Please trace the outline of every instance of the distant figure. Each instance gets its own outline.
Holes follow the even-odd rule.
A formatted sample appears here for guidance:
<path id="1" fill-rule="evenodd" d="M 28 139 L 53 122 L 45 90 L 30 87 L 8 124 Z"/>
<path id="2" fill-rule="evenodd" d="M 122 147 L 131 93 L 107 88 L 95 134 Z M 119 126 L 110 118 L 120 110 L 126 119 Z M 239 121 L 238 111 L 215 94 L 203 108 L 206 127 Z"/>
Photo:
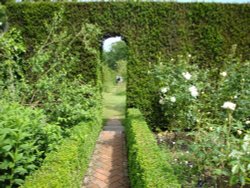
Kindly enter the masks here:
<path id="1" fill-rule="evenodd" d="M 119 84 L 117 83 L 122 83 L 123 82 L 123 78 L 120 76 L 116 76 L 116 83 Z"/>

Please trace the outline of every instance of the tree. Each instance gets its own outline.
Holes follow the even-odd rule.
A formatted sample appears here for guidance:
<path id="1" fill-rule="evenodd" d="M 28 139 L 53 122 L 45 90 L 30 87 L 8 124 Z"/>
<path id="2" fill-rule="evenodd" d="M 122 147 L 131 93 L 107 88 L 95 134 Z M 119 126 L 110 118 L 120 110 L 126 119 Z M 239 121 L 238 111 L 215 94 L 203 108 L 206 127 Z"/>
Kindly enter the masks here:
<path id="1" fill-rule="evenodd" d="M 128 49 L 126 43 L 124 41 L 120 41 L 115 43 L 112 45 L 111 51 L 105 52 L 103 52 L 103 58 L 105 63 L 111 68 L 115 70 L 117 67 L 117 62 L 122 60 L 126 61 L 128 57 Z"/>

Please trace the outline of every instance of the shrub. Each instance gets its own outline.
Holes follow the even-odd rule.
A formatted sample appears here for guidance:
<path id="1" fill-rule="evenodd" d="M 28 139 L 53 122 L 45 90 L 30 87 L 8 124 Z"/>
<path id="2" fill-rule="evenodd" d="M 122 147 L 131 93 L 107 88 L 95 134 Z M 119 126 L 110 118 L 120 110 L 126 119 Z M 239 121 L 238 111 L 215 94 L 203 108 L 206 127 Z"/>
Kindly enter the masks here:
<path id="1" fill-rule="evenodd" d="M 150 188 L 154 187 L 163 188 L 180 188 L 181 186 L 179 185 L 172 169 L 168 162 L 168 157 L 165 155 L 163 153 L 158 146 L 155 138 L 148 127 L 142 115 L 139 110 L 135 109 L 128 109 L 126 121 L 126 128 L 128 151 L 129 174 L 132 187 L 137 188 Z"/>
<path id="2" fill-rule="evenodd" d="M 57 188 L 66 187 L 80 187 L 84 175 L 88 167 L 91 155 L 94 149 L 95 144 L 102 126 L 101 115 L 101 110 L 97 109 L 95 112 L 95 118 L 88 122 L 83 122 L 72 128 L 72 132 L 70 137 L 64 140 L 58 149 L 58 151 L 55 151 L 48 154 L 43 164 L 40 169 L 35 172 L 32 176 L 28 177 L 23 186 L 21 187 L 29 188 L 36 187 L 45 188 L 49 188 L 53 187 Z"/>
<path id="3" fill-rule="evenodd" d="M 23 183 L 24 176 L 29 174 L 36 169 L 40 164 L 45 153 L 46 153 L 56 147 L 54 146 L 59 143 L 62 138 L 60 134 L 61 131 L 59 126 L 53 125 L 48 125 L 46 122 L 46 117 L 41 110 L 35 110 L 28 107 L 24 107 L 18 104 L 14 103 L 7 103 L 0 100 L 0 170 L 1 174 L 0 178 L 1 186 L 0 187 L 5 186 L 15 187 Z"/>
<path id="4" fill-rule="evenodd" d="M 208 181 L 216 186 L 219 180 L 226 182 L 231 185 L 238 184 L 244 185 L 249 184 L 249 151 L 250 153 L 249 140 L 250 89 L 250 68 L 250 62 L 237 58 L 233 52 L 237 49 L 233 46 L 231 54 L 221 63 L 220 67 L 212 67 L 209 69 L 203 69 L 193 65 L 189 65 L 186 60 L 164 63 L 156 66 L 153 72 L 159 84 L 159 105 L 165 118 L 165 128 L 175 131 L 176 135 L 181 134 L 189 128 L 189 132 L 185 134 L 189 135 L 190 143 L 181 137 L 172 149 L 181 150 L 181 155 L 172 161 L 183 170 L 179 170 L 180 178 L 184 183 L 193 184 L 188 186 L 192 186 L 199 181 L 203 183 Z M 196 86 L 197 89 L 188 90 L 191 85 Z M 183 152 L 183 144 L 190 154 Z M 182 131 L 180 134 L 177 130 Z M 196 57 L 190 57 L 191 59 Z"/>
<path id="5" fill-rule="evenodd" d="M 12 29 L 0 38 L 0 61 L 2 62 L 0 66 L 0 77 L 2 81 L 0 83 L 0 92 L 5 93 L 0 97 L 13 101 L 17 101 L 21 104 L 43 109 L 48 117 L 48 121 L 60 124 L 63 128 L 68 128 L 91 118 L 91 110 L 95 105 L 95 93 L 100 91 L 93 86 L 98 84 L 84 83 L 84 74 L 77 74 L 80 62 L 78 53 L 73 50 L 76 40 L 81 43 L 87 53 L 98 56 L 98 52 L 91 48 L 90 44 L 99 32 L 97 28 L 90 24 L 83 25 L 74 35 L 69 33 L 62 25 L 62 15 L 64 11 L 55 12 L 52 24 L 47 24 L 45 28 L 47 32 L 47 38 L 33 48 L 34 52 L 31 54 L 28 53 L 20 32 L 16 29 Z M 99 65 L 98 60 L 95 65 Z M 96 74 L 99 70 L 95 70 Z"/>
<path id="6" fill-rule="evenodd" d="M 2 116 L 4 119 L 1 125 L 4 129 L 0 131 L 1 141 L 1 159 L 3 162 L 0 166 L 0 179 L 4 186 L 15 187 L 22 184 L 24 177 L 40 166 L 43 160 L 49 152 L 54 151 L 58 148 L 59 141 L 64 137 L 76 134 L 69 129 L 85 121 L 87 128 L 90 121 L 95 121 L 96 117 L 95 111 L 100 107 L 99 82 L 86 84 L 83 77 L 79 71 L 79 63 L 80 65 L 79 54 L 72 49 L 75 44 L 76 40 L 89 55 L 98 56 L 98 52 L 91 48 L 91 41 L 95 38 L 98 33 L 98 29 L 90 24 L 84 24 L 74 35 L 65 30 L 61 22 L 63 10 L 55 13 L 51 23 L 46 25 L 47 38 L 37 45 L 32 46 L 32 53 L 26 47 L 22 37 L 21 32 L 13 28 L 4 34 L 0 39 L 0 98 L 5 101 L 9 101 L 11 103 L 4 103 Z M 96 68 L 93 74 L 98 74 Z M 72 154 L 78 154 L 75 149 Z M 96 61 L 96 67 L 100 63 Z M 5 118 L 9 118 L 6 123 Z M 71 144 L 76 144 L 72 140 Z"/>
<path id="7" fill-rule="evenodd" d="M 47 115 L 48 113 L 48 121 L 57 123 L 63 128 L 70 128 L 80 123 L 80 122 L 87 121 L 95 117 L 93 111 L 96 110 L 96 106 L 98 106 L 100 102 L 98 99 L 98 87 L 93 86 L 89 84 L 82 84 L 78 79 L 74 79 L 76 80 L 68 81 L 66 80 L 61 83 L 58 83 L 56 87 L 51 87 L 54 85 L 49 83 L 49 89 L 45 91 L 43 89 L 44 94 L 42 95 L 44 99 L 42 106 L 41 106 L 44 110 Z M 49 82 L 44 82 L 47 83 Z M 53 83 L 53 79 L 52 80 Z"/>
<path id="8" fill-rule="evenodd" d="M 188 64 L 193 60 L 190 54 L 186 56 L 180 56 L 176 59 L 173 58 L 166 62 L 162 61 L 155 65 L 149 74 L 154 76 L 155 84 L 159 88 L 157 93 L 158 97 L 157 105 L 161 114 L 161 119 L 163 119 L 163 124 L 157 125 L 156 129 L 165 129 L 167 128 L 172 130 L 175 129 L 190 129 L 194 128 L 197 117 L 197 99 L 200 94 L 201 87 L 203 90 L 204 84 L 200 81 L 206 76 L 206 72 L 202 74 L 198 72 L 199 68 L 195 65 Z"/>
<path id="9" fill-rule="evenodd" d="M 226 58 L 225 58 L 219 67 L 212 67 L 209 69 L 200 67 L 191 63 L 195 57 L 190 55 L 186 56 L 180 56 L 176 59 L 171 59 L 166 61 L 162 61 L 155 65 L 149 74 L 154 76 L 155 85 L 159 88 L 156 94 L 158 98 L 156 106 L 160 109 L 161 115 L 164 120 L 162 125 L 156 127 L 159 128 L 173 130 L 193 130 L 199 128 L 199 126 L 206 127 L 204 126 L 209 124 L 207 119 L 213 119 L 213 123 L 223 124 L 227 114 L 223 112 L 221 107 L 225 101 L 230 101 L 237 104 L 234 114 L 234 118 L 245 124 L 244 122 L 248 120 L 250 103 L 249 102 L 249 87 L 250 83 L 249 76 L 249 61 L 243 61 L 231 54 Z"/>

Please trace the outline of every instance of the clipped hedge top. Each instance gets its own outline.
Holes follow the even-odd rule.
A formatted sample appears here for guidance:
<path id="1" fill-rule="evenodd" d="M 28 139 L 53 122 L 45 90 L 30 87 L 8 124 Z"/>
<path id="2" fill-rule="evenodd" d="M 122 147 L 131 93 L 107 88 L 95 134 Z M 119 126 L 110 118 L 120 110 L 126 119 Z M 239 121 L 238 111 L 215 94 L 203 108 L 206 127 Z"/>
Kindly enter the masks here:
<path id="1" fill-rule="evenodd" d="M 36 40 L 44 37 L 44 23 L 52 18 L 54 12 L 63 7 L 66 9 L 65 16 L 65 27 L 79 26 L 83 23 L 93 23 L 97 25 L 102 29 L 104 37 L 115 35 L 122 35 L 129 44 L 133 51 L 133 55 L 139 55 L 140 59 L 155 58 L 159 51 L 168 56 L 174 52 L 180 52 L 180 50 L 187 50 L 198 55 L 202 48 L 209 50 L 201 54 L 205 57 L 209 57 L 214 56 L 214 52 L 220 49 L 212 49 L 216 47 L 226 49 L 233 44 L 237 43 L 242 54 L 249 58 L 250 56 L 248 52 L 249 48 L 250 38 L 248 34 L 250 29 L 249 23 L 250 19 L 250 4 L 226 4 L 204 3 L 181 3 L 143 2 L 139 3 L 125 2 L 99 2 L 77 3 L 56 3 L 43 2 L 39 3 L 22 3 L 8 4 L 7 9 L 10 25 L 17 27 L 22 30 L 27 40 Z"/>
<path id="2" fill-rule="evenodd" d="M 130 180 L 133 187 L 137 188 L 149 188 L 153 187 L 158 188 L 177 188 L 181 187 L 177 180 L 176 176 L 174 174 L 173 170 L 168 162 L 169 158 L 159 148 L 153 135 L 139 110 L 137 109 L 128 109 L 126 125 L 127 140 L 129 151 L 129 168 Z"/>
<path id="3" fill-rule="evenodd" d="M 75 126 L 72 130 L 71 136 L 63 141 L 63 143 L 59 146 L 58 151 L 54 151 L 48 154 L 47 155 L 41 167 L 31 175 L 27 177 L 23 186 L 20 187 L 25 188 L 38 188 L 36 187 L 45 188 L 66 188 L 70 187 L 71 188 L 80 187 L 82 183 L 82 179 L 87 171 L 89 164 L 95 145 L 97 139 L 102 127 L 101 112 L 100 109 L 95 112 L 96 119 L 88 122 L 82 122 Z"/>

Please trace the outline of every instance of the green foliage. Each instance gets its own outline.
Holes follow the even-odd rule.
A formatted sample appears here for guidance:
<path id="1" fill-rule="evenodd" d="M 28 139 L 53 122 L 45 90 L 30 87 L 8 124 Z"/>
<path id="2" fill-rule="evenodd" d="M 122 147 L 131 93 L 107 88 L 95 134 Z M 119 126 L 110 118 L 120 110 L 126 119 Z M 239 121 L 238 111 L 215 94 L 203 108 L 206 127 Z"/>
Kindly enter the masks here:
<path id="1" fill-rule="evenodd" d="M 149 71 L 149 75 L 155 77 L 155 83 L 158 87 L 158 103 L 160 111 L 159 113 L 162 114 L 163 123 L 154 128 L 166 129 L 167 128 L 171 130 L 178 129 L 186 130 L 193 129 L 196 124 L 198 111 L 197 102 L 197 98 L 199 95 L 198 90 L 196 93 L 195 88 L 199 85 L 199 92 L 204 88 L 204 84 L 202 82 L 206 77 L 207 73 L 205 71 L 201 73 L 198 71 L 199 69 L 197 66 L 188 64 L 193 60 L 190 54 L 185 56 L 179 56 L 176 60 L 172 58 L 169 62 L 164 62 L 160 61 L 158 65 L 154 65 L 154 67 L 150 73 Z"/>
<path id="2" fill-rule="evenodd" d="M 28 107 L 24 107 L 18 104 L 14 103 L 9 104 L 0 100 L 0 123 L 0 170 L 1 174 L 0 179 L 1 185 L 0 187 L 15 187 L 22 184 L 25 176 L 35 170 L 39 166 L 42 157 L 48 152 L 55 148 L 62 138 L 60 134 L 61 131 L 59 126 L 54 125 L 50 125 L 46 123 L 46 118 L 43 113 L 39 110 L 34 110 Z"/>
<path id="3" fill-rule="evenodd" d="M 115 70 L 119 69 L 118 68 L 117 62 L 122 60 L 126 61 L 128 58 L 128 48 L 125 42 L 124 41 L 121 41 L 114 43 L 111 48 L 111 50 L 106 52 L 105 50 L 103 53 L 103 58 L 105 63 L 111 68 Z"/>
<path id="4" fill-rule="evenodd" d="M 4 31 L 7 23 L 6 21 L 7 21 L 6 11 L 5 8 L 6 10 L 5 6 L 4 6 L 0 4 L 0 33 Z"/>
<path id="5" fill-rule="evenodd" d="M 231 173 L 230 184 L 235 184 L 239 182 L 239 180 L 242 185 L 249 184 L 250 184 L 249 173 L 250 175 L 250 154 L 249 156 L 250 150 L 250 134 L 247 135 L 246 134 L 242 140 L 238 140 L 238 144 L 240 145 L 237 149 L 233 150 L 232 151 L 229 155 L 229 164 L 231 168 Z"/>
<path id="6" fill-rule="evenodd" d="M 165 156 L 158 146 L 155 138 L 145 122 L 145 120 L 139 110 L 135 109 L 128 109 L 126 120 L 126 129 L 128 149 L 129 170 L 129 174 L 132 187 L 139 188 L 149 188 L 153 187 L 166 188 L 173 188 L 182 187 L 178 183 L 174 174 L 173 170 L 168 162 L 169 157 Z"/>
<path id="7" fill-rule="evenodd" d="M 49 153 L 43 163 L 42 167 L 38 170 L 31 176 L 29 176 L 22 187 L 29 188 L 35 188 L 39 187 L 44 188 L 49 188 L 53 187 L 57 188 L 68 187 L 80 187 L 82 183 L 82 179 L 88 168 L 89 162 L 94 149 L 97 138 L 102 127 L 101 114 L 101 108 L 97 109 L 94 113 L 95 118 L 88 122 L 81 122 L 72 129 L 70 138 L 65 139 L 59 147 L 57 151 Z"/>
<path id="8" fill-rule="evenodd" d="M 242 130 L 242 125 L 234 123 L 232 127 L 224 125 L 219 125 L 206 122 L 211 126 L 206 128 L 200 128 L 195 132 L 188 133 L 189 140 L 188 141 L 182 138 L 177 138 L 174 143 L 174 147 L 170 148 L 172 155 L 173 153 L 172 163 L 171 163 L 179 179 L 183 186 L 192 187 L 196 186 L 199 181 L 207 186 L 213 187 L 221 184 L 225 186 L 234 185 L 249 186 L 249 160 L 250 156 L 249 143 L 249 130 Z"/>
<path id="9" fill-rule="evenodd" d="M 192 139 L 189 143 L 181 138 L 177 143 L 173 150 L 178 148 L 180 150 L 185 146 L 191 154 L 176 157 L 177 165 L 176 169 L 181 168 L 179 169 L 180 179 L 185 180 L 189 183 L 192 181 L 197 183 L 198 179 L 205 181 L 210 178 L 213 182 L 215 187 L 218 180 L 222 179 L 229 184 L 240 184 L 243 186 L 249 182 L 249 171 L 248 167 L 249 161 L 249 129 L 250 89 L 250 62 L 241 60 L 235 57 L 236 46 L 233 46 L 232 52 L 228 57 L 224 59 L 224 63 L 219 67 L 214 67 L 210 69 L 202 69 L 196 66 L 187 64 L 194 57 L 182 58 L 179 60 L 161 64 L 156 66 L 153 72 L 159 85 L 159 104 L 166 122 L 161 128 L 168 128 L 175 131 L 179 130 L 184 131 L 190 129 L 188 134 Z M 189 171 L 185 169 L 189 167 L 192 163 L 193 169 Z M 195 91 L 190 90 L 190 86 L 196 86 Z M 188 165 L 182 166 L 186 161 Z M 194 184 L 185 186 L 196 186 Z M 176 100 L 171 100 L 173 96 Z"/>
<path id="10" fill-rule="evenodd" d="M 26 50 L 22 38 L 17 30 L 13 29 L 3 35 L 0 41 L 1 64 L 0 71 L 2 91 L 5 95 L 5 100 L 7 97 L 26 105 L 42 108 L 48 116 L 50 122 L 55 122 L 66 128 L 77 124 L 82 121 L 89 120 L 92 116 L 91 108 L 95 106 L 95 94 L 98 90 L 84 83 L 84 75 L 79 75 L 78 70 L 80 61 L 77 53 L 72 50 L 77 39 L 84 46 L 85 50 L 92 54 L 97 56 L 97 53 L 89 45 L 92 39 L 96 37 L 98 31 L 93 25 L 87 24 L 81 27 L 79 31 L 76 35 L 70 34 L 61 26 L 62 18 L 62 11 L 55 14 L 52 24 L 47 25 L 48 34 L 47 38 L 35 48 L 35 52 L 30 58 L 23 57 Z M 82 100 L 84 98 L 87 100 Z"/>
<path id="11" fill-rule="evenodd" d="M 117 66 L 116 70 L 117 74 L 118 75 L 122 76 L 124 82 L 125 81 L 127 80 L 127 61 L 121 60 L 117 62 Z"/>
<path id="12" fill-rule="evenodd" d="M 60 90 L 50 90 L 51 93 L 54 92 L 58 95 L 56 96 L 48 96 L 48 101 L 44 104 L 43 109 L 48 113 L 48 117 L 49 121 L 53 122 L 57 122 L 61 127 L 68 128 L 72 127 L 83 121 L 87 121 L 95 117 L 93 113 L 96 109 L 100 102 L 97 98 L 98 89 L 90 85 L 82 85 L 82 83 L 77 80 L 73 82 L 59 84 L 57 85 Z"/>
<path id="13" fill-rule="evenodd" d="M 115 79 L 116 75 L 114 70 L 113 70 L 106 64 L 102 63 L 102 70 L 101 68 L 102 74 L 102 89 L 104 92 L 108 92 L 109 91 L 114 87 L 115 83 Z"/>
<path id="14" fill-rule="evenodd" d="M 1 79 L 0 84 L 2 96 L 0 97 L 14 101 L 18 101 L 17 97 L 18 99 L 19 92 L 18 92 L 20 85 L 18 84 L 19 80 L 22 80 L 23 75 L 23 71 L 22 64 L 23 62 L 21 58 L 26 49 L 25 48 L 22 38 L 20 35 L 20 32 L 15 29 L 11 29 L 11 30 L 5 33 L 4 34 L 0 39 L 0 55 L 1 53 L 0 60 L 1 61 L 0 68 L 0 77 Z M 7 93 L 9 94 L 4 94 Z"/>
<path id="15" fill-rule="evenodd" d="M 99 66 L 98 62 L 100 58 L 99 55 L 99 49 L 92 47 L 97 46 L 98 38 L 100 33 L 96 27 L 88 22 L 83 22 L 75 24 L 71 23 L 69 28 L 65 15 L 68 15 L 67 6 L 65 11 L 63 11 L 65 7 L 58 3 L 40 2 L 42 3 L 31 3 L 9 4 L 8 8 L 18 5 L 18 12 L 14 13 L 13 17 L 8 14 L 8 19 L 11 24 L 13 18 L 14 20 L 18 14 L 22 14 L 22 23 L 12 24 L 12 27 L 18 28 L 21 32 L 27 47 L 27 51 L 26 56 L 31 58 L 34 54 L 40 56 L 40 61 L 49 62 L 47 65 L 51 65 L 57 61 L 57 67 L 63 65 L 65 70 L 74 76 L 81 75 L 84 82 L 92 82 L 97 83 L 99 78 L 98 72 Z M 49 48 L 55 49 L 58 51 L 49 50 Z M 43 54 L 45 50 L 46 54 Z"/>
<path id="16" fill-rule="evenodd" d="M 0 179 L 3 187 L 15 187 L 23 183 L 25 176 L 29 174 L 40 166 L 43 160 L 51 151 L 60 150 L 57 145 L 63 137 L 73 134 L 69 128 L 84 122 L 89 126 L 96 120 L 96 113 L 101 107 L 98 71 L 99 61 L 95 61 L 96 66 L 94 70 L 91 74 L 96 75 L 96 80 L 87 83 L 79 68 L 82 63 L 79 57 L 81 54 L 74 50 L 75 45 L 81 45 L 81 49 L 90 56 L 99 58 L 99 53 L 91 47 L 93 41 L 99 33 L 98 29 L 93 25 L 89 24 L 84 24 L 77 29 L 74 34 L 65 29 L 62 23 L 62 19 L 63 9 L 55 13 L 51 23 L 46 23 L 44 27 L 47 33 L 46 38 L 44 38 L 32 46 L 32 50 L 27 48 L 19 30 L 12 28 L 0 38 L 0 88 L 1 100 L 6 101 L 6 106 L 10 105 L 10 112 L 7 110 L 3 111 L 4 116 L 11 118 L 2 133 L 1 143 L 5 144 L 1 155 L 1 160 L 3 160 Z M 90 144 L 90 149 L 81 152 L 82 157 L 88 156 L 92 148 Z M 76 147 L 72 154 L 77 155 L 78 148 Z M 13 102 L 17 103 L 20 105 L 11 107 Z M 12 114 L 12 110 L 18 115 L 14 118 Z M 93 135 L 98 133 L 99 129 L 96 129 L 97 133 L 92 133 Z M 84 133 L 81 137 L 87 136 Z M 71 144 L 77 144 L 72 141 Z M 10 146 L 6 145 L 10 142 Z"/>
<path id="17" fill-rule="evenodd" d="M 165 59 L 176 58 L 178 54 L 192 53 L 192 64 L 197 64 L 201 67 L 210 68 L 209 78 L 215 78 L 215 81 L 201 86 L 197 85 L 199 96 L 206 105 L 200 105 L 191 95 L 182 95 L 183 105 L 188 96 L 191 101 L 191 105 L 185 107 L 192 110 L 188 120 L 190 128 L 199 130 L 195 143 L 199 146 L 193 151 L 202 156 L 207 156 L 205 162 L 197 160 L 198 165 L 202 172 L 209 170 L 205 164 L 214 167 L 217 161 L 213 158 L 216 154 L 203 144 L 212 143 L 208 141 L 214 137 L 202 130 L 208 127 L 224 127 L 213 134 L 223 138 L 228 148 L 244 153 L 243 148 L 233 148 L 238 144 L 232 145 L 237 129 L 244 132 L 243 127 L 249 126 L 246 122 L 250 121 L 246 116 L 249 111 L 249 90 L 242 90 L 244 94 L 240 96 L 233 92 L 228 92 L 232 85 L 236 88 L 242 85 L 249 88 L 238 73 L 249 71 L 249 65 L 238 66 L 242 63 L 236 63 L 234 76 L 225 78 L 225 82 L 219 74 L 226 69 L 223 62 L 233 44 L 238 44 L 235 56 L 241 56 L 243 60 L 249 59 L 250 5 L 246 4 L 236 5 L 237 4 L 191 3 L 186 4 L 151 2 L 136 3 L 128 2 L 92 2 L 90 3 L 28 3 L 8 4 L 7 9 L 10 24 L 20 29 L 27 48 L 25 56 L 29 61 L 36 52 L 41 52 L 31 62 L 38 60 L 42 64 L 31 63 L 34 69 L 24 69 L 30 71 L 44 73 L 48 68 L 53 67 L 53 58 L 57 58 L 58 52 L 65 52 L 65 46 L 69 46 L 67 42 L 56 43 L 64 50 L 55 50 L 56 54 L 50 55 L 57 45 L 52 45 L 51 51 L 40 51 L 33 47 L 41 43 L 51 36 L 45 26 L 49 23 L 54 13 L 64 7 L 65 11 L 62 15 L 62 28 L 55 31 L 60 33 L 60 41 L 69 35 L 76 36 L 82 23 L 91 23 L 97 25 L 101 28 L 101 32 L 93 39 L 91 34 L 96 28 L 92 25 L 84 29 L 89 32 L 76 39 L 70 49 L 78 63 L 67 77 L 82 74 L 86 82 L 93 81 L 98 83 L 98 52 L 102 36 L 118 34 L 125 38 L 129 48 L 127 99 L 127 106 L 140 108 L 150 124 L 163 125 L 165 116 L 161 112 L 166 111 L 159 108 L 159 85 L 155 83 L 154 77 L 148 75 L 148 71 L 152 71 L 153 65 L 157 63 L 159 58 Z M 246 162 L 245 157 L 235 158 L 232 153 L 231 163 L 227 163 L 233 174 L 232 182 L 241 181 L 244 185 Z M 237 102 L 237 107 L 232 116 L 232 124 L 223 121 L 228 115 L 227 111 L 222 111 L 221 107 L 225 101 Z M 17 85 L 12 76 L 22 77 L 15 68 L 15 74 L 8 74 L 7 69 L 3 69 L 10 83 L 7 91 L 14 91 Z M 153 166 L 150 175 L 138 179 L 144 179 L 162 180 Z M 25 101 L 33 101 L 29 104 L 37 106 L 36 102 L 44 97 L 35 93 L 35 100 L 29 95 L 24 97 Z M 62 70 L 56 66 L 56 70 L 50 77 L 61 78 Z M 155 160 L 154 155 L 149 153 L 151 158 L 146 158 L 144 164 L 153 165 L 147 161 Z M 149 185 L 140 180 L 137 184 L 134 179 L 134 185 L 140 187 Z M 145 157 L 151 149 L 143 150 L 143 156 L 139 155 L 139 161 Z M 146 135 L 136 147 L 144 146 Z M 244 162 L 244 168 L 238 169 L 238 161 Z M 68 71 L 67 62 L 62 60 L 64 69 Z M 59 60 L 68 59 L 69 55 L 60 56 Z M 64 36 L 60 30 L 69 28 Z M 177 77 L 176 83 L 185 84 Z M 233 59 L 228 61 L 229 65 L 236 62 Z M 35 78 L 34 87 L 37 80 L 36 74 L 32 74 Z M 59 83 L 59 79 L 48 86 Z M 135 165 L 134 169 L 145 169 Z M 46 103 L 47 99 L 42 103 L 38 102 L 39 106 Z M 141 177 L 140 173 L 131 177 Z M 224 166 L 218 162 L 219 169 Z M 184 91 L 185 87 L 180 87 L 180 91 Z M 40 84 L 41 89 L 47 84 Z M 218 92 L 212 93 L 214 87 Z M 219 82 L 228 84 L 221 86 Z M 185 118 L 176 123 L 184 122 Z M 6 64 L 14 70 L 12 65 Z M 9 95 L 12 99 L 17 97 Z M 178 110 L 180 106 L 172 109 Z M 203 110 L 198 111 L 200 106 Z M 27 88 L 21 85 L 20 88 Z M 46 61 L 47 56 L 50 61 Z M 239 181 L 237 177 L 242 177 Z M 88 42 L 84 43 L 81 39 Z M 162 165 L 160 162 L 158 167 Z"/>
<path id="18" fill-rule="evenodd" d="M 234 54 L 231 54 L 223 60 L 224 63 L 219 67 L 214 67 L 210 69 L 202 68 L 190 63 L 194 57 L 190 55 L 186 56 L 179 56 L 176 60 L 172 59 L 166 62 L 162 61 L 152 69 L 149 75 L 153 75 L 155 79 L 155 83 L 158 87 L 158 105 L 164 118 L 165 124 L 161 124 L 163 129 L 193 129 L 200 125 L 200 122 L 205 118 L 213 119 L 217 123 L 223 123 L 222 119 L 226 117 L 225 113 L 221 112 L 221 107 L 225 101 L 230 101 L 235 103 L 240 107 L 235 109 L 234 115 L 235 119 L 239 120 L 244 124 L 249 115 L 249 89 L 250 85 L 249 76 L 249 61 L 242 62 L 240 59 L 235 57 Z"/>
<path id="19" fill-rule="evenodd" d="M 7 9 L 10 24 L 21 29 L 27 45 L 31 48 L 38 41 L 47 36 L 44 27 L 44 22 L 51 18 L 54 12 L 62 7 L 66 9 L 64 16 L 64 26 L 70 28 L 77 28 L 83 23 L 90 23 L 98 25 L 101 30 L 98 40 L 92 43 L 94 48 L 100 49 L 100 42 L 103 36 L 115 36 L 119 35 L 125 38 L 129 49 L 128 72 L 127 99 L 127 106 L 140 108 L 150 124 L 158 124 L 162 122 L 161 118 L 158 114 L 157 98 L 155 97 L 158 90 L 154 85 L 152 78 L 147 73 L 151 65 L 157 62 L 159 53 L 164 59 L 174 57 L 178 54 L 192 53 L 193 58 L 192 63 L 197 63 L 203 67 L 220 66 L 224 57 L 229 51 L 233 44 L 238 44 L 236 55 L 242 55 L 242 59 L 249 59 L 250 23 L 250 4 L 226 4 L 204 3 L 180 3 L 148 2 L 132 3 L 134 2 L 89 2 L 87 3 L 28 3 L 8 4 Z M 89 53 L 82 53 L 80 45 L 75 45 L 73 51 L 81 52 L 80 59 L 82 63 L 80 70 L 88 81 L 96 78 L 95 69 L 96 71 L 95 57 L 87 55 Z M 72 33 L 76 29 L 71 29 Z"/>

